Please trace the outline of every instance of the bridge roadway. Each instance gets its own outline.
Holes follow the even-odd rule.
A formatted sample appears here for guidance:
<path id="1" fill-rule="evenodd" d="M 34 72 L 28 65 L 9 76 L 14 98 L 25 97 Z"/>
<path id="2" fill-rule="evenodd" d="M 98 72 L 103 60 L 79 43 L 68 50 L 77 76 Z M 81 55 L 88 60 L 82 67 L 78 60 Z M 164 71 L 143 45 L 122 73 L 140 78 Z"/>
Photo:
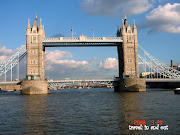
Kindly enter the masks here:
<path id="1" fill-rule="evenodd" d="M 77 79 L 73 80 L 51 80 L 53 81 L 49 80 L 48 83 L 71 83 L 86 82 L 99 83 L 108 82 L 112 82 L 110 83 L 114 82 L 118 82 L 118 79 Z M 146 81 L 146 83 L 151 82 L 180 82 L 180 79 L 167 79 L 157 78 L 153 78 L 151 79 L 147 78 Z M 19 81 L 9 81 L 7 82 L 0 82 L 0 85 L 12 85 L 10 84 L 14 85 L 22 83 Z"/>

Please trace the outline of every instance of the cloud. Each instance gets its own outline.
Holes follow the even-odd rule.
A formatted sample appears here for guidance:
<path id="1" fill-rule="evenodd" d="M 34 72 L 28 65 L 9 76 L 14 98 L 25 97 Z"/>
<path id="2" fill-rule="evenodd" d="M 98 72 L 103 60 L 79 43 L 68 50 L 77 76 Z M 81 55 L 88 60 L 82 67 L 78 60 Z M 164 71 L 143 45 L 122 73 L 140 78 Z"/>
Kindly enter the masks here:
<path id="1" fill-rule="evenodd" d="M 149 10 L 152 6 L 152 5 L 149 0 L 83 0 L 83 1 L 80 6 L 80 9 L 85 12 L 85 13 L 89 15 L 94 15 L 111 16 L 119 16 L 123 14 L 132 15 L 143 13 Z"/>
<path id="2" fill-rule="evenodd" d="M 108 69 L 113 69 L 117 70 L 118 68 L 118 60 L 115 58 L 110 58 L 112 57 L 106 59 L 102 62 L 100 62 L 99 67 L 99 68 Z"/>
<path id="3" fill-rule="evenodd" d="M 117 70 L 117 60 L 114 58 L 109 58 L 99 64 L 99 66 L 97 66 L 96 57 L 91 58 L 87 61 L 82 61 L 68 60 L 64 60 L 65 56 L 67 58 L 71 58 L 72 56 L 73 55 L 69 52 L 68 52 L 56 50 L 54 51 L 47 51 L 45 56 L 45 60 L 46 76 L 49 80 L 50 78 L 57 79 L 69 78 L 72 79 L 84 79 L 91 78 L 89 79 L 98 78 L 113 78 L 114 75 L 118 74 Z"/>
<path id="4" fill-rule="evenodd" d="M 4 62 L 4 61 L 9 57 L 5 55 L 1 55 L 0 58 L 0 63 Z"/>
<path id="5" fill-rule="evenodd" d="M 14 51 L 11 49 L 7 49 L 6 46 L 1 46 L 0 44 L 0 63 L 4 62 L 9 56 L 13 54 Z"/>
<path id="6" fill-rule="evenodd" d="M 60 51 L 59 50 L 49 51 L 47 50 L 45 53 L 45 60 L 48 62 L 55 63 L 58 59 L 72 57 L 72 54 L 70 52 Z"/>
<path id="7" fill-rule="evenodd" d="M 89 63 L 94 64 L 98 63 L 96 62 L 97 58 L 95 57 L 91 58 L 89 61 Z"/>
<path id="8" fill-rule="evenodd" d="M 176 3 L 172 4 L 168 3 L 166 5 L 162 6 L 161 5 L 154 9 L 148 14 L 146 15 L 146 19 L 143 23 L 138 25 L 138 27 L 142 29 L 143 28 L 147 28 L 149 29 L 149 33 L 156 32 L 161 32 L 176 33 L 180 33 L 180 3 Z"/>
<path id="9" fill-rule="evenodd" d="M 6 49 L 6 46 L 2 46 L 2 48 L 0 45 L 0 55 L 9 55 L 13 53 L 13 50 L 11 49 Z"/>
<path id="10" fill-rule="evenodd" d="M 88 63 L 87 61 L 83 61 L 67 60 L 63 60 L 60 58 L 67 58 L 72 57 L 72 54 L 69 52 L 62 51 L 56 50 L 52 51 L 46 51 L 45 56 L 46 70 L 54 70 L 56 66 L 56 65 L 61 66 L 63 66 L 65 68 L 73 68 L 82 67 L 83 65 L 87 65 Z"/>

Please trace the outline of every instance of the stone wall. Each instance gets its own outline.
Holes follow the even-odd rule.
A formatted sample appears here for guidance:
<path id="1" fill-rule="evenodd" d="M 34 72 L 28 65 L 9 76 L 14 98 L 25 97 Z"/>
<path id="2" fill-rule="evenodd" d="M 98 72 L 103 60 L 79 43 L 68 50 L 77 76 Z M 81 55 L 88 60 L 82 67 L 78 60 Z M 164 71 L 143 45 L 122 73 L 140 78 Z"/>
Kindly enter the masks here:
<path id="1" fill-rule="evenodd" d="M 26 80 L 22 81 L 22 89 L 21 94 L 29 95 L 36 94 L 48 94 L 49 92 L 48 87 L 48 83 L 47 81 L 35 80 Z"/>
<path id="2" fill-rule="evenodd" d="M 146 86 L 145 79 L 143 78 L 129 78 L 127 79 L 120 79 L 119 82 L 118 86 L 115 87 L 115 92 L 139 92 L 146 91 Z"/>
<path id="3" fill-rule="evenodd" d="M 0 89 L 5 90 L 9 90 L 20 91 L 21 89 L 21 85 L 0 85 Z"/>

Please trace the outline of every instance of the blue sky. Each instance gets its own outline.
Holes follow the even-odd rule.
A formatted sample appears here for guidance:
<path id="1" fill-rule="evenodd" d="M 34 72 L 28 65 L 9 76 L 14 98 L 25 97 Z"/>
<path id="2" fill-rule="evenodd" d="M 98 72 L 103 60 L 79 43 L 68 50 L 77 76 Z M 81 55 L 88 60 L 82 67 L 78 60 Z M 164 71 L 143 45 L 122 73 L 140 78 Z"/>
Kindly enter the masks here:
<path id="1" fill-rule="evenodd" d="M 73 28 L 74 36 L 77 37 L 83 34 L 89 37 L 93 36 L 91 29 L 94 28 L 95 37 L 106 37 L 111 36 L 115 37 L 116 35 L 117 26 L 121 26 L 124 14 L 127 14 L 129 23 L 132 27 L 133 19 L 135 19 L 138 31 L 138 42 L 142 47 L 159 60 L 165 63 L 170 63 L 171 58 L 175 64 L 180 64 L 180 19 L 180 5 L 179 0 L 140 0 L 136 1 L 132 0 L 76 0 L 33 0 L 29 1 L 19 0 L 14 1 L 10 0 L 0 2 L 0 45 L 1 43 L 0 52 L 0 61 L 9 56 L 3 52 L 14 50 L 26 42 L 26 29 L 28 17 L 32 27 L 36 13 L 37 13 L 39 21 L 42 17 L 42 22 L 45 26 L 46 37 L 50 37 L 60 33 L 61 34 L 67 37 L 71 37 L 71 28 Z M 56 58 L 47 64 L 46 76 L 50 78 L 60 79 L 65 78 L 112 78 L 118 75 L 117 64 L 117 50 L 113 47 L 101 47 L 91 48 L 46 48 L 47 51 L 51 52 L 58 50 Z M 21 74 L 21 78 L 25 76 L 24 71 Z M 25 66 L 22 65 L 22 69 L 25 70 Z M 69 53 L 68 57 L 65 56 Z M 75 67 L 71 65 L 77 65 Z M 63 54 L 65 55 L 58 55 Z"/>

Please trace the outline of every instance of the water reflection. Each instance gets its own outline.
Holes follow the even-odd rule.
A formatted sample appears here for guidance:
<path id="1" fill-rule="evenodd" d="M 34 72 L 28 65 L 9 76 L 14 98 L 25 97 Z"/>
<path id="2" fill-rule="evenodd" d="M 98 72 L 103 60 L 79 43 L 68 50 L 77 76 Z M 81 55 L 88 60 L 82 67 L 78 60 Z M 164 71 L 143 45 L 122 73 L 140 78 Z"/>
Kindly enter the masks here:
<path id="1" fill-rule="evenodd" d="M 25 117 L 24 122 L 24 126 L 26 127 L 24 131 L 25 134 L 31 133 L 32 134 L 39 133 L 43 133 L 46 128 L 47 130 L 48 126 L 46 122 L 45 123 L 46 117 L 46 113 L 48 112 L 47 103 L 47 95 L 34 95 L 30 96 L 25 96 L 23 104 L 24 116 Z"/>
<path id="2" fill-rule="evenodd" d="M 134 120 L 142 120 L 143 113 L 142 108 L 142 102 L 143 102 L 141 97 L 139 93 L 131 92 L 127 92 L 129 93 L 121 93 L 117 94 L 119 95 L 120 102 L 118 103 L 122 105 L 120 106 L 122 107 L 118 108 L 118 115 L 119 113 L 121 117 L 119 119 L 120 123 L 119 124 L 120 133 L 123 134 L 130 134 L 133 132 L 129 130 L 129 125 L 134 125 Z"/>

